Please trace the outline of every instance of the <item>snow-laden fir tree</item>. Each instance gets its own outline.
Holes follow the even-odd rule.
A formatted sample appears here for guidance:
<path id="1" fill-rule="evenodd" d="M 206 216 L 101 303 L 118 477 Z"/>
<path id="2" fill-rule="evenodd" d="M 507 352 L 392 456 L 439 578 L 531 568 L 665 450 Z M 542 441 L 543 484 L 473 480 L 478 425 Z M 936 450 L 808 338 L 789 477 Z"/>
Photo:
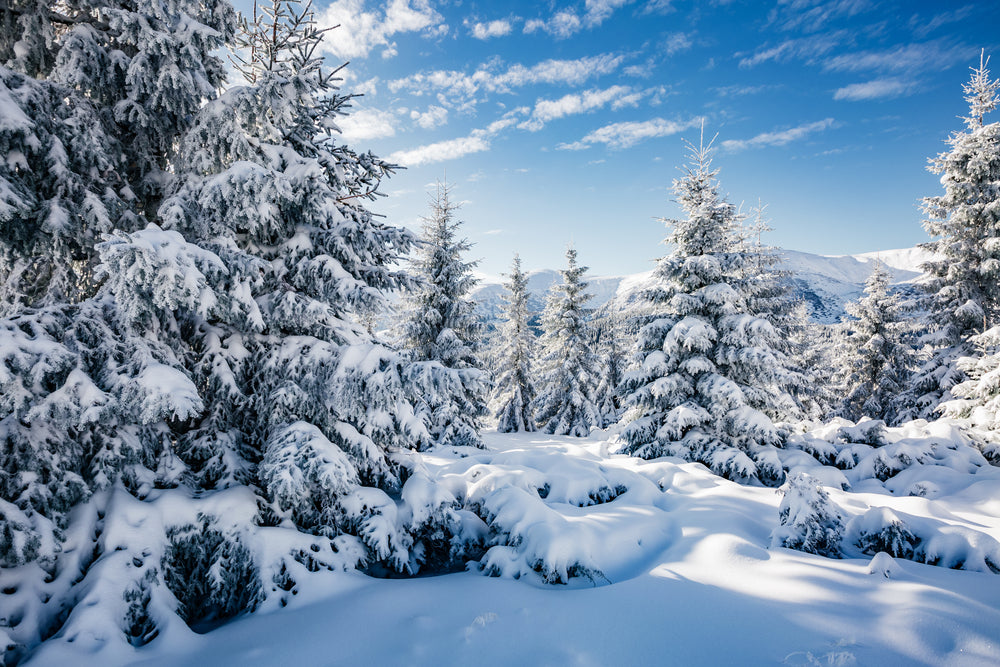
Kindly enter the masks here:
<path id="1" fill-rule="evenodd" d="M 666 241 L 673 251 L 658 261 L 651 286 L 644 292 L 646 321 L 638 336 L 636 368 L 625 375 L 622 386 L 626 407 L 622 429 L 623 451 L 647 458 L 671 454 L 704 463 L 717 473 L 736 480 L 780 483 L 785 477 L 773 447 L 781 444 L 784 436 L 768 416 L 796 403 L 784 387 L 793 373 L 782 350 L 781 333 L 755 307 L 755 293 L 746 289 L 749 262 L 758 256 L 744 251 L 738 211 L 724 199 L 710 159 L 711 146 L 691 146 L 691 163 L 672 185 L 677 201 L 688 217 L 667 222 L 671 229 Z"/>
<path id="2" fill-rule="evenodd" d="M 843 341 L 841 354 L 835 365 L 839 371 L 834 382 L 842 388 L 843 399 L 837 414 L 857 422 L 864 417 L 883 420 L 890 425 L 898 424 L 905 413 L 905 389 L 916 362 L 911 339 L 911 326 L 905 315 L 905 309 L 899 294 L 889 290 L 889 274 L 877 260 L 866 283 L 863 296 L 857 301 L 846 305 L 846 312 L 854 319 L 843 324 L 847 334 Z"/>
<path id="3" fill-rule="evenodd" d="M 427 375 L 435 381 L 447 373 L 429 372 L 417 378 L 401 353 L 377 341 L 363 324 L 367 315 L 386 309 L 386 291 L 412 285 L 407 272 L 394 266 L 415 241 L 409 232 L 383 223 L 363 206 L 392 167 L 370 153 L 358 154 L 338 140 L 337 121 L 351 97 L 338 92 L 336 73 L 324 70 L 317 49 L 323 32 L 314 25 L 310 9 L 285 0 L 277 0 L 244 26 L 242 71 L 248 85 L 232 88 L 200 112 L 184 143 L 185 183 L 160 209 L 163 222 L 218 254 L 228 271 L 216 287 L 220 307 L 212 317 L 190 317 L 182 327 L 192 339 L 192 373 L 210 401 L 198 421 L 187 429 L 177 446 L 201 485 L 215 488 L 251 481 L 263 490 L 274 520 L 289 521 L 303 531 L 325 536 L 352 535 L 360 539 L 366 563 L 412 572 L 431 559 L 448 561 L 453 500 L 435 491 L 424 494 L 411 490 L 423 483 L 408 452 L 428 445 L 433 438 L 405 394 Z M 469 358 L 454 334 L 439 339 L 446 361 L 461 364 Z M 471 409 L 459 417 L 471 421 Z M 434 544 L 422 540 L 434 534 Z"/>
<path id="4" fill-rule="evenodd" d="M 235 13 L 225 0 L 182 0 L 165 4 L 144 0 L 129 3 L 115 0 L 57 3 L 35 0 L 12 0 L 0 7 L 0 99 L 0 148 L 7 159 L 0 163 L 0 313 L 12 313 L 25 306 L 77 301 L 94 293 L 95 245 L 103 234 L 115 228 L 131 232 L 144 226 L 141 214 L 154 212 L 170 176 L 179 135 L 188 128 L 196 110 L 223 83 L 224 63 L 214 54 L 235 30 Z"/>
<path id="5" fill-rule="evenodd" d="M 435 443 L 462 446 L 481 446 L 479 423 L 486 410 L 488 379 L 478 355 L 478 339 L 482 328 L 475 312 L 475 304 L 469 294 L 477 281 L 471 272 L 477 262 L 467 262 L 462 257 L 471 247 L 467 240 L 458 236 L 461 223 L 456 217 L 457 205 L 451 202 L 449 185 L 438 182 L 431 204 L 431 214 L 425 218 L 417 256 L 413 263 L 413 273 L 418 282 L 416 289 L 409 295 L 402 342 L 412 362 L 406 369 L 407 385 Z"/>
<path id="6" fill-rule="evenodd" d="M 976 356 L 961 357 L 956 364 L 970 378 L 952 388 L 953 399 L 941 405 L 945 414 L 952 417 L 971 419 L 972 423 L 978 427 L 992 431 L 1000 431 L 1000 326 L 996 326 L 970 339 L 977 352 Z"/>
<path id="7" fill-rule="evenodd" d="M 141 645 L 175 612 L 194 625 L 252 609 L 277 584 L 322 568 L 315 559 L 405 571 L 461 560 L 460 519 L 454 497 L 430 483 L 411 452 L 430 438 L 404 393 L 402 354 L 374 340 L 361 323 L 362 316 L 385 306 L 385 291 L 409 282 L 405 272 L 391 268 L 412 245 L 411 233 L 379 222 L 363 205 L 390 167 L 371 154 L 357 154 L 338 141 L 336 123 L 348 100 L 315 53 L 322 33 L 294 3 L 278 0 L 244 27 L 246 85 L 232 87 L 198 112 L 181 144 L 171 194 L 158 211 L 158 225 L 107 234 L 97 248 L 103 285 L 92 299 L 25 312 L 0 324 L 0 560 L 34 580 L 17 599 L 31 620 L 4 634 L 20 655 L 65 621 L 65 636 L 75 637 L 77 627 Z M 168 494 L 174 526 L 151 521 L 140 531 L 145 502 Z M 264 526 L 284 529 L 282 543 L 301 545 L 288 553 L 251 549 Z M 82 576 L 90 611 L 72 609 L 84 597 L 75 591 Z M 195 510 L 203 502 L 226 511 L 214 518 Z M 121 609 L 121 617 L 100 616 Z"/>
<path id="8" fill-rule="evenodd" d="M 592 337 L 589 321 L 590 310 L 584 306 L 592 296 L 585 291 L 588 283 L 582 279 L 588 268 L 577 264 L 577 252 L 571 245 L 567 250 L 567 268 L 560 271 L 563 282 L 550 287 L 542 317 L 543 333 L 536 365 L 540 377 L 538 393 L 532 405 L 536 423 L 540 429 L 552 434 L 586 437 L 592 428 L 601 426 L 600 412 L 594 400 L 599 374 L 598 360 L 591 346 Z"/>
<path id="9" fill-rule="evenodd" d="M 921 246 L 935 257 L 922 266 L 929 279 L 924 285 L 928 296 L 926 307 L 935 330 L 929 338 L 935 349 L 932 358 L 913 378 L 912 389 L 920 416 L 931 416 L 940 401 L 950 399 L 950 389 L 967 377 L 956 361 L 961 357 L 975 357 L 977 352 L 971 338 L 997 325 L 1000 314 L 1000 122 L 986 123 L 984 118 L 997 107 L 1000 81 L 991 78 L 987 58 L 981 58 L 980 66 L 974 68 L 970 81 L 964 85 L 965 98 L 969 105 L 964 130 L 952 134 L 947 141 L 951 149 L 930 160 L 929 171 L 940 175 L 944 194 L 923 199 L 923 208 L 928 217 L 923 226 L 934 240 Z"/>
<path id="10" fill-rule="evenodd" d="M 751 405 L 761 410 L 774 420 L 789 421 L 802 417 L 806 405 L 810 404 L 815 388 L 808 378 L 808 369 L 799 359 L 801 350 L 796 346 L 796 334 L 803 325 L 802 312 L 798 307 L 801 300 L 794 295 L 789 271 L 780 268 L 783 259 L 779 249 L 764 242 L 762 237 L 772 230 L 766 219 L 766 205 L 759 201 L 747 218 L 739 234 L 738 252 L 743 255 L 739 289 L 746 297 L 747 312 L 767 320 L 774 328 L 778 335 L 768 343 L 782 365 L 781 392 L 763 388 L 745 389 Z M 733 370 L 749 373 L 741 377 L 735 375 L 731 378 L 748 387 L 754 387 L 756 370 L 753 364 L 735 364 Z"/>
<path id="11" fill-rule="evenodd" d="M 783 497 L 779 507 L 779 525 L 772 533 L 772 547 L 783 547 L 834 558 L 840 557 L 844 526 L 842 512 L 816 479 L 802 472 L 789 475 L 787 486 L 782 489 Z"/>
<path id="12" fill-rule="evenodd" d="M 597 319 L 594 327 L 595 333 L 595 342 L 599 363 L 599 378 L 595 391 L 595 400 L 600 416 L 599 427 L 604 428 L 618 422 L 621 416 L 621 400 L 618 391 L 624 371 L 624 359 L 618 313 L 606 308 L 601 317 Z"/>
<path id="13" fill-rule="evenodd" d="M 507 282 L 503 285 L 507 291 L 503 311 L 504 320 L 498 333 L 499 348 L 495 358 L 495 370 L 493 403 L 498 432 L 527 432 L 536 431 L 530 405 L 536 393 L 532 365 L 535 343 L 535 336 L 528 323 L 530 312 L 528 305 L 528 277 L 521 269 L 521 258 L 515 254 Z"/>

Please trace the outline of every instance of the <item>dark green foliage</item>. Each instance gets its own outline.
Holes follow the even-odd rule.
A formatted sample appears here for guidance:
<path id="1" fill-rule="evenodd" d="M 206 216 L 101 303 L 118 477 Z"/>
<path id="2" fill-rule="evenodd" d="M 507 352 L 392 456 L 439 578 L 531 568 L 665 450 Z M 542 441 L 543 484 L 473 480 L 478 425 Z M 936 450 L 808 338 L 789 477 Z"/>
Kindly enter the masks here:
<path id="1" fill-rule="evenodd" d="M 167 535 L 170 543 L 163 558 L 164 583 L 178 600 L 177 613 L 194 629 L 209 629 L 228 619 L 246 611 L 253 611 L 264 596 L 258 570 L 250 550 L 242 544 L 237 536 L 225 534 L 216 528 L 214 517 L 199 516 L 200 524 L 190 524 L 169 528 Z"/>

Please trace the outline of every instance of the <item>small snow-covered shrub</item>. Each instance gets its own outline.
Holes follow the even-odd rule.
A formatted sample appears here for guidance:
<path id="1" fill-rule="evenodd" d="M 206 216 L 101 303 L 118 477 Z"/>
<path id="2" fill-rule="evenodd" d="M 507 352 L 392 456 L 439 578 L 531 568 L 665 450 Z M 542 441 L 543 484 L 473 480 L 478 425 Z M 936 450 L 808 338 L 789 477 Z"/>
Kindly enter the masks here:
<path id="1" fill-rule="evenodd" d="M 850 526 L 857 529 L 857 536 L 854 543 L 865 553 L 874 555 L 883 551 L 893 557 L 912 560 L 917 549 L 921 543 L 921 539 L 913 534 L 897 515 L 887 508 L 873 508 L 860 517 L 860 523 Z"/>
<path id="2" fill-rule="evenodd" d="M 127 640 L 134 646 L 143 646 L 156 638 L 159 632 L 149 610 L 151 599 L 150 584 L 157 583 L 156 568 L 151 568 L 146 571 L 146 575 L 125 591 L 123 597 L 128 606 L 124 620 L 123 627 Z"/>
<path id="3" fill-rule="evenodd" d="M 257 566 L 252 553 L 235 535 L 226 535 L 216 528 L 214 517 L 199 515 L 200 524 L 190 524 L 170 528 L 167 532 L 169 544 L 161 564 L 166 585 L 178 601 L 178 612 L 188 625 L 195 629 L 220 622 L 246 611 L 254 610 L 262 598 L 262 588 Z"/>
<path id="4" fill-rule="evenodd" d="M 875 507 L 852 519 L 847 525 L 845 531 L 845 543 L 855 545 L 865 553 L 872 554 L 883 551 L 895 557 L 948 568 L 986 572 L 1000 573 L 1000 542 L 983 532 L 933 519 L 908 515 L 881 507 Z"/>
<path id="5" fill-rule="evenodd" d="M 782 489 L 784 496 L 779 507 L 780 526 L 772 532 L 772 547 L 784 547 L 829 557 L 841 557 L 840 544 L 844 529 L 842 513 L 818 482 L 806 473 L 799 472 L 789 476 L 786 488 Z"/>
<path id="6" fill-rule="evenodd" d="M 854 425 L 843 426 L 838 430 L 837 437 L 841 441 L 849 443 L 861 443 L 873 446 L 879 446 L 886 443 L 886 427 L 885 422 L 878 420 L 863 420 Z"/>

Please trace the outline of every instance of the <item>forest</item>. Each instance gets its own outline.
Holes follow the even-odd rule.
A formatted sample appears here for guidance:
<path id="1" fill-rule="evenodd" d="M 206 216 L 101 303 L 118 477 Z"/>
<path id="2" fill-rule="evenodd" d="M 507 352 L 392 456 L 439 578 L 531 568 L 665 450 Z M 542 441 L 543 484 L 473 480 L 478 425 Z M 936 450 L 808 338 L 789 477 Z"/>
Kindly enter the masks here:
<path id="1" fill-rule="evenodd" d="M 512 256 L 500 315 L 484 319 L 473 297 L 477 277 L 453 183 L 438 182 L 419 233 L 368 210 L 399 166 L 343 142 L 338 123 L 351 113 L 352 96 L 318 50 L 327 35 L 307 3 L 271 0 L 240 16 L 226 0 L 153 2 L 9 0 L 0 6 L 0 521 L 0 642 L 5 664 L 125 664 L 147 659 L 171 665 L 224 657 L 243 627 L 291 633 L 295 613 L 362 588 L 376 601 L 407 580 L 427 597 L 460 581 L 472 591 L 496 578 L 537 592 L 620 588 L 669 566 L 724 568 L 759 559 L 775 582 L 804 564 L 894 583 L 907 577 L 964 597 L 956 617 L 929 605 L 917 625 L 953 618 L 955 636 L 899 649 L 886 622 L 856 648 L 788 648 L 800 665 L 884 663 L 989 664 L 1000 656 L 1000 285 L 1000 122 L 991 119 L 1000 95 L 985 52 L 962 87 L 968 110 L 930 165 L 942 188 L 922 201 L 928 260 L 912 289 L 901 289 L 877 260 L 860 296 L 837 325 L 813 320 L 777 247 L 769 245 L 766 206 L 746 212 L 724 195 L 714 132 L 704 123 L 669 191 L 685 216 L 661 221 L 666 249 L 650 273 L 626 295 L 591 309 L 586 259 L 572 246 L 540 313 L 529 305 L 528 274 Z M 391 643 L 376 655 L 384 663 L 458 664 L 479 632 L 507 621 L 488 614 L 462 620 L 466 647 L 403 657 Z M 529 665 L 568 662 L 536 632 L 525 641 Z M 688 525 L 730 545 L 701 556 Z M 864 620 L 848 584 L 836 583 L 845 617 Z M 485 664 L 502 664 L 520 655 L 497 639 Z M 646 609 L 636 590 L 602 604 Z M 270 664 L 286 659 L 274 653 L 241 657 Z M 341 662 L 356 665 L 362 654 L 343 649 Z M 771 655 L 762 649 L 744 655 L 749 665 Z M 568 643 L 587 641 L 579 629 L 566 631 Z M 226 81 L 228 57 L 242 79 Z M 653 662 L 637 651 L 628 662 Z"/>

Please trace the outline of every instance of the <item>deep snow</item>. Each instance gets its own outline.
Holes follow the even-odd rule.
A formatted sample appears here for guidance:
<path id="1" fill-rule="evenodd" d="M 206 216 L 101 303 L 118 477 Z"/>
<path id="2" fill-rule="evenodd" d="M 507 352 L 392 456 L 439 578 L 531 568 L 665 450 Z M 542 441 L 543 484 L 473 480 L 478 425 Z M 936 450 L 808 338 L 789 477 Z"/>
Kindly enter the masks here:
<path id="1" fill-rule="evenodd" d="M 1000 576 L 987 571 L 955 570 L 847 549 L 850 557 L 840 561 L 769 546 L 781 497 L 774 489 L 740 486 L 709 473 L 703 466 L 670 459 L 647 461 L 611 454 L 606 432 L 583 439 L 532 434 L 485 434 L 489 450 L 439 449 L 427 456 L 427 473 L 486 508 L 515 537 L 483 558 L 500 577 L 486 577 L 479 570 L 406 580 L 376 580 L 355 572 L 324 573 L 303 584 L 289 608 L 258 611 L 205 635 L 173 631 L 142 648 L 89 654 L 83 646 L 56 639 L 43 645 L 30 665 L 132 663 L 155 665 L 508 665 L 777 664 L 800 665 L 1000 665 Z M 831 499 L 853 518 L 877 508 L 974 537 L 989 550 L 1000 538 L 1000 468 L 969 466 L 972 475 L 930 464 L 909 477 L 934 480 L 933 493 L 923 497 L 893 494 L 875 478 L 855 485 L 855 493 L 827 486 Z M 557 571 L 574 563 L 584 566 L 568 584 L 548 584 L 529 566 L 536 555 Z"/>

